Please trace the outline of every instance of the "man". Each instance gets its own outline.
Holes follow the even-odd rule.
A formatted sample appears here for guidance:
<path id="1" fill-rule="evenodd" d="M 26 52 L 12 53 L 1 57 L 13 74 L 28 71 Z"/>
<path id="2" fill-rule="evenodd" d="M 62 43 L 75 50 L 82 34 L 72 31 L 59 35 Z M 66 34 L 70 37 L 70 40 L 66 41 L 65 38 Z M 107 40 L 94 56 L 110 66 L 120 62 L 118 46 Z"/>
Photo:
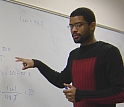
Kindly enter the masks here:
<path id="1" fill-rule="evenodd" d="M 60 73 L 53 70 L 42 62 L 38 60 L 34 59 L 27 59 L 16 57 L 16 62 L 20 62 L 19 61 L 23 62 L 24 67 L 22 68 L 23 70 L 29 68 L 37 67 L 41 73 L 41 74 L 45 76 L 48 81 L 54 85 L 60 88 L 68 87 L 68 89 L 63 90 L 63 92 L 68 100 L 69 101 L 74 103 L 74 107 L 115 107 L 117 102 L 118 103 L 122 102 L 124 101 L 123 80 L 123 63 L 122 58 L 118 49 L 114 46 L 110 44 L 106 43 L 102 41 L 98 41 L 95 39 L 94 32 L 96 25 L 96 21 L 94 13 L 89 9 L 84 7 L 83 8 L 79 8 L 73 11 L 70 16 L 70 22 L 69 26 L 73 39 L 75 43 L 80 43 L 80 47 L 71 51 L 69 55 L 67 65 L 64 70 Z M 72 82 L 72 85 L 69 84 Z"/>

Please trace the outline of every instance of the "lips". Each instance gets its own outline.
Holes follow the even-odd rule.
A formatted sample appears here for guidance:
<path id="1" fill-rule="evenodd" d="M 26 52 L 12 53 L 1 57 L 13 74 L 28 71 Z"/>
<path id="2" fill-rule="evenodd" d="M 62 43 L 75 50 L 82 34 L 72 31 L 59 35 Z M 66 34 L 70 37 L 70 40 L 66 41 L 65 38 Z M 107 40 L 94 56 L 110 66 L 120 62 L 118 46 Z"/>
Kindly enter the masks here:
<path id="1" fill-rule="evenodd" d="M 76 39 L 80 36 L 77 34 L 73 34 L 73 38 Z"/>

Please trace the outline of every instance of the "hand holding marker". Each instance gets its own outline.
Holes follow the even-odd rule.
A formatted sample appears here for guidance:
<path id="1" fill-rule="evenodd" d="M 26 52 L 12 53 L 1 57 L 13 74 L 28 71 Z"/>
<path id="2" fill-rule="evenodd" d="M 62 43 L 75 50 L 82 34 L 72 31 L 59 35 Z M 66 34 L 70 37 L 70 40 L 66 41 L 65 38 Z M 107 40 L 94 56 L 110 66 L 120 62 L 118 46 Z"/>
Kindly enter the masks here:
<path id="1" fill-rule="evenodd" d="M 66 87 L 65 85 L 65 89 L 68 89 L 67 85 Z"/>

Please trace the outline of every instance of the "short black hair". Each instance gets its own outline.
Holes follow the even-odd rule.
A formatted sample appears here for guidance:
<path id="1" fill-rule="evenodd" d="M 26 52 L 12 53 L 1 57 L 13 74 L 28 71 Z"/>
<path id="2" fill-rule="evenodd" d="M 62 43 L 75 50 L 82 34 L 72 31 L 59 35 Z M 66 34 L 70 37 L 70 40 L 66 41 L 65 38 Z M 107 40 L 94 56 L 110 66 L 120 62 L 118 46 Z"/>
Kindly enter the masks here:
<path id="1" fill-rule="evenodd" d="M 84 7 L 79 7 L 81 8 L 78 8 L 71 13 L 70 16 L 71 17 L 79 16 L 83 16 L 84 20 L 87 21 L 87 22 L 89 26 L 92 22 L 96 22 L 95 16 L 93 12 L 93 11 L 88 8 Z"/>

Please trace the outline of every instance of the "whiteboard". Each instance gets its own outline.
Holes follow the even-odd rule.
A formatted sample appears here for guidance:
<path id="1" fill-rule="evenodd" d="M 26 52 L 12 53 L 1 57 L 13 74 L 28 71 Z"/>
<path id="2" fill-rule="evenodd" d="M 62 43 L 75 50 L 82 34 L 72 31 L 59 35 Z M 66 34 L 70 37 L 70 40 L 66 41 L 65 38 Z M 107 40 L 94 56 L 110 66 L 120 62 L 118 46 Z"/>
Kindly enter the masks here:
<path id="1" fill-rule="evenodd" d="M 36 68 L 26 70 L 22 71 L 22 64 L 18 63 L 15 63 L 15 57 L 17 56 L 31 59 L 32 58 L 41 60 L 53 69 L 59 72 L 61 72 L 66 65 L 67 58 L 70 51 L 75 48 L 79 46 L 73 42 L 70 32 L 67 28 L 68 22 L 69 24 L 69 19 L 61 16 L 42 11 L 30 8 L 15 4 L 3 1 L 0 1 L 0 30 L 1 28 L 0 35 L 0 82 L 1 80 L 0 89 L 0 107 L 72 107 L 72 103 L 68 102 L 63 93 L 63 89 L 59 89 L 54 86 L 47 81 L 40 73 Z M 122 46 L 124 46 L 123 42 L 124 38 L 124 34 L 98 27 L 97 26 L 95 34 L 97 39 L 106 41 L 111 43 L 117 46 L 120 50 L 123 57 L 124 57 L 124 50 Z M 122 107 L 123 105 L 119 103 L 118 107 Z"/>

